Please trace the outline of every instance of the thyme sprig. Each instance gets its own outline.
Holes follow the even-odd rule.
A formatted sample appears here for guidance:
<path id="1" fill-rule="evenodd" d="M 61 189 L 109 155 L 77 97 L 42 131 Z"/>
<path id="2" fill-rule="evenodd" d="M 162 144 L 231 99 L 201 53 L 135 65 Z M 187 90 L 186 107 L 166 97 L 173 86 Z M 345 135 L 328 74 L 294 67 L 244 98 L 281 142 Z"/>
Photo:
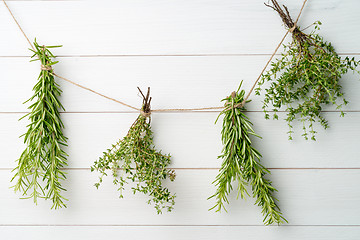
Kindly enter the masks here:
<path id="1" fill-rule="evenodd" d="M 52 66 L 58 62 L 51 60 L 56 57 L 48 49 L 62 46 L 40 46 L 35 40 L 34 44 L 35 50 L 30 49 L 34 53 L 31 61 L 40 61 L 41 65 L 41 71 L 36 84 L 33 89 L 34 95 L 24 103 L 33 102 L 28 108 L 31 111 L 20 119 L 27 118 L 31 121 L 27 126 L 28 130 L 24 135 L 24 142 L 27 146 L 17 161 L 18 165 L 14 170 L 15 174 L 11 181 L 15 181 L 14 190 L 22 192 L 24 196 L 29 195 L 24 198 L 32 198 L 37 205 L 38 198 L 51 199 L 53 203 L 52 208 L 56 208 L 66 207 L 62 193 L 65 189 L 61 185 L 61 181 L 66 178 L 65 173 L 61 168 L 67 165 L 67 155 L 61 147 L 66 145 L 67 139 L 62 132 L 64 125 L 60 119 L 59 109 L 64 109 L 58 98 L 62 92 L 58 85 L 54 79 Z"/>
<path id="2" fill-rule="evenodd" d="M 272 5 L 266 4 L 265 5 L 275 10 L 281 17 L 285 25 L 292 34 L 292 41 L 288 44 L 284 46 L 284 50 L 280 58 L 271 63 L 271 68 L 264 74 L 259 82 L 259 86 L 256 90 L 256 94 L 260 95 L 261 87 L 266 82 L 270 82 L 270 86 L 265 91 L 265 97 L 263 103 L 263 109 L 265 113 L 265 118 L 269 120 L 269 109 L 274 111 L 273 118 L 278 119 L 277 112 L 281 109 L 285 108 L 287 115 L 286 119 L 289 129 L 288 134 L 291 141 L 293 132 L 293 126 L 292 122 L 296 119 L 301 120 L 304 133 L 302 134 L 306 140 L 309 138 L 316 141 L 315 137 L 314 122 L 319 122 L 325 129 L 329 127 L 328 122 L 321 113 L 322 108 L 326 105 L 335 105 L 337 109 L 341 110 L 343 106 L 348 103 L 343 94 L 340 80 L 342 76 L 350 70 L 360 73 L 356 68 L 360 63 L 353 58 L 346 57 L 343 59 L 337 54 L 332 44 L 326 41 L 316 33 L 320 28 L 321 22 L 315 22 L 313 31 L 306 35 L 293 21 L 286 6 L 282 9 L 276 0 L 271 0 Z M 339 115 L 344 116 L 344 112 L 342 110 Z"/>
<path id="3" fill-rule="evenodd" d="M 260 163 L 261 154 L 252 147 L 250 136 L 260 137 L 254 131 L 251 123 L 249 119 L 245 114 L 246 108 L 242 106 L 244 99 L 245 91 L 240 89 L 241 83 L 239 89 L 223 100 L 225 103 L 225 109 L 218 115 L 224 115 L 223 122 L 223 127 L 221 132 L 222 136 L 223 148 L 222 153 L 218 158 L 223 159 L 219 173 L 213 183 L 217 186 L 216 192 L 208 199 L 216 198 L 216 204 L 210 209 L 216 209 L 216 211 L 226 210 L 224 203 L 229 203 L 227 196 L 233 188 L 231 183 L 237 180 L 237 185 L 238 197 L 245 198 L 248 193 L 246 187 L 249 182 L 251 186 L 253 195 L 256 200 L 255 204 L 261 207 L 264 218 L 263 222 L 267 225 L 274 223 L 280 224 L 286 221 L 276 203 L 277 199 L 271 194 L 277 190 L 271 185 L 271 181 L 264 177 L 271 172 Z"/>
<path id="4" fill-rule="evenodd" d="M 143 105 L 140 114 L 130 128 L 126 136 L 106 151 L 102 157 L 91 166 L 91 171 L 97 171 L 100 173 L 99 182 L 94 185 L 98 188 L 102 182 L 104 176 L 107 176 L 106 170 L 111 170 L 113 178 L 113 183 L 118 186 L 118 191 L 120 191 L 120 198 L 123 198 L 123 193 L 124 187 L 129 181 L 137 183 L 132 187 L 133 193 L 140 192 L 149 196 L 148 204 L 153 204 L 158 214 L 162 213 L 162 210 L 165 209 L 170 212 L 175 204 L 175 195 L 170 193 L 168 189 L 161 184 L 168 177 L 172 182 L 175 178 L 175 171 L 167 168 L 170 163 L 170 154 L 165 155 L 155 149 L 153 142 L 153 135 L 150 124 L 150 107 L 151 97 L 149 97 L 150 91 L 149 87 L 146 96 L 139 90 L 143 98 Z"/>

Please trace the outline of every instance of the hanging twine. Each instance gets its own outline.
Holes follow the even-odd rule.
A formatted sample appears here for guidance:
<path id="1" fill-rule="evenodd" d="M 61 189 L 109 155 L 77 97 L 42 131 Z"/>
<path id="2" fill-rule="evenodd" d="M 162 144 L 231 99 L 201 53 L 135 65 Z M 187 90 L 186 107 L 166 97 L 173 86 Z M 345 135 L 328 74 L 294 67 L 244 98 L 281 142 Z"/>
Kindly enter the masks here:
<path id="1" fill-rule="evenodd" d="M 52 70 L 52 67 L 47 65 L 42 65 L 41 63 L 41 69 L 40 67 L 41 70 L 50 71 Z"/>
<path id="2" fill-rule="evenodd" d="M 57 73 L 52 72 L 51 74 L 74 85 L 78 87 L 91 92 L 102 97 L 115 102 L 132 109 L 138 111 L 140 111 L 140 109 L 125 103 L 121 101 L 110 97 L 100 93 L 96 91 L 84 86 L 70 80 L 61 76 L 56 74 Z"/>
<path id="3" fill-rule="evenodd" d="M 142 110 L 140 110 L 140 114 L 144 117 L 146 118 L 150 117 L 151 113 L 151 111 L 149 112 L 145 112 Z"/>
<path id="4" fill-rule="evenodd" d="M 233 104 L 229 99 L 225 104 L 224 111 L 231 110 L 231 109 L 240 108 L 244 107 L 244 106 L 243 102 L 233 105 Z M 229 97 L 233 98 L 234 99 L 235 99 L 237 94 L 234 90 L 230 95 Z"/>
<path id="5" fill-rule="evenodd" d="M 148 100 L 149 102 L 148 109 L 143 109 L 144 105 L 141 109 L 130 105 L 126 103 L 110 97 L 100 93 L 94 90 L 79 84 L 68 79 L 64 77 L 60 76 L 53 72 L 51 66 L 41 65 L 41 70 L 49 71 L 49 73 L 78 87 L 91 92 L 109 100 L 116 102 L 122 105 L 137 111 L 140 111 L 140 114 L 145 117 L 149 117 L 152 112 L 178 112 L 195 111 L 218 110 L 224 109 L 226 107 L 211 107 L 189 108 L 183 108 L 161 109 L 157 109 L 151 110 L 150 107 L 151 96 Z M 297 23 L 303 10 L 307 0 L 304 0 L 300 11 L 295 22 L 292 21 L 289 13 L 286 7 L 284 6 L 286 13 L 284 12 L 275 0 L 271 0 L 274 6 L 269 5 L 265 3 L 265 5 L 272 8 L 278 12 L 284 21 L 284 18 L 288 23 L 283 22 L 288 26 L 288 30 L 285 34 L 267 62 L 250 90 L 242 103 L 237 104 L 232 107 L 236 108 L 243 107 L 253 91 L 258 82 L 273 58 L 288 34 L 290 32 L 294 34 L 298 28 L 297 27 Z M 7 9 L 12 17 L 14 21 L 22 33 L 33 50 L 35 51 L 34 47 L 16 19 L 14 15 L 8 6 L 5 0 L 2 0 Z M 278 8 L 282 10 L 279 13 Z M 148 95 L 150 91 L 148 88 Z M 141 93 L 144 97 L 146 96 Z M 138 88 L 140 92 L 142 91 Z"/>
<path id="6" fill-rule="evenodd" d="M 284 24 L 288 29 L 289 32 L 292 33 L 293 38 L 296 38 L 299 42 L 303 42 L 306 41 L 307 37 L 307 35 L 302 32 L 297 26 L 297 22 L 299 18 L 297 18 L 295 22 L 292 19 L 287 7 L 284 5 L 283 4 L 283 8 L 278 4 L 277 0 L 271 0 L 272 4 L 273 5 L 270 5 L 265 3 L 266 6 L 273 9 L 274 10 L 278 13 Z"/>
<path id="7" fill-rule="evenodd" d="M 293 24 L 288 30 L 283 37 L 277 46 L 270 58 L 265 65 L 258 77 L 255 81 L 252 87 L 245 98 L 242 104 L 243 105 L 245 105 L 246 102 L 250 96 L 258 82 L 268 66 L 278 50 L 287 36 L 289 32 L 293 32 L 292 33 L 298 28 L 296 27 L 299 19 L 301 15 L 307 1 L 308 0 L 304 0 L 304 1 L 301 8 L 296 20 Z M 265 4 L 265 5 L 269 6 L 266 4 Z M 276 0 L 275 2 L 277 3 Z M 271 0 L 273 1 L 275 0 Z M 271 5 L 270 7 L 272 7 Z"/>

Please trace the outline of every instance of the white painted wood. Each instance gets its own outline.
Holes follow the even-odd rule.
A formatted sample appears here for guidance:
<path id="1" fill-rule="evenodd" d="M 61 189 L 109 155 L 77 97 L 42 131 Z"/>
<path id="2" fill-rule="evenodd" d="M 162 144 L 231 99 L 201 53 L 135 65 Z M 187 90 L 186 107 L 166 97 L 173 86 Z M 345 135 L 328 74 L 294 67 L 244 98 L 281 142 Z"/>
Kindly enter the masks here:
<path id="1" fill-rule="evenodd" d="M 143 227 L 135 226 L 58 226 L 54 227 L 50 226 L 38 226 L 34 227 L 24 226 L 13 226 L 9 227 L 0 227 L 1 234 L 8 236 L 7 240 L 18 240 L 25 236 L 29 239 L 48 240 L 50 235 L 52 240 L 71 239 L 78 239 L 97 240 L 103 238 L 110 238 L 114 236 L 125 238 L 129 240 L 140 240 L 154 238 L 161 240 L 166 240 L 170 239 L 177 240 L 181 240 L 185 239 L 192 240 L 201 240 L 218 239 L 237 240 L 240 238 L 251 240 L 266 239 L 271 240 L 288 239 L 301 240 L 305 239 L 310 240 L 336 240 L 340 239 L 353 240 L 357 240 L 360 233 L 360 228 L 348 226 L 344 227 L 314 226 L 304 227 L 270 227 L 248 226 L 178 226 L 166 226 L 162 227 L 154 226 L 147 226 Z"/>
<path id="2" fill-rule="evenodd" d="M 116 57 L 94 58 L 59 58 L 59 62 L 54 68 L 58 74 L 106 95 L 126 102 L 139 108 L 142 100 L 138 94 L 137 86 L 145 89 L 150 85 L 153 99 L 152 108 L 187 108 L 217 106 L 224 105 L 219 101 L 230 94 L 244 80 L 243 87 L 248 92 L 268 59 L 268 56 L 227 56 L 225 57 Z M 21 104 L 32 95 L 31 89 L 36 82 L 39 72 L 39 66 L 37 62 L 29 63 L 29 58 L 0 58 L 1 71 L 0 76 L 5 81 L 0 81 L 0 89 L 6 89 L 9 94 L 0 94 L 0 112 L 27 111 L 28 105 Z M 68 112 L 83 112 L 126 111 L 133 110 L 113 102 L 59 79 L 58 81 L 63 91 L 62 103 Z M 343 77 L 341 81 L 345 95 L 350 103 L 343 109 L 360 111 L 360 97 L 357 91 L 360 87 L 360 75 L 351 72 Z M 258 96 L 254 94 L 250 97 L 253 101 L 246 106 L 250 110 L 261 111 L 263 96 Z M 329 107 L 324 110 L 334 110 L 334 107 Z M 21 68 L 21 71 L 14 71 L 14 68 Z"/>
<path id="3" fill-rule="evenodd" d="M 137 114 L 119 105 L 58 80 L 64 92 L 61 99 L 68 112 L 62 113 L 70 146 L 67 150 L 69 154 L 68 178 L 64 185 L 68 190 L 65 195 L 70 199 L 67 209 L 50 210 L 51 203 L 47 201 L 35 206 L 31 200 L 21 200 L 10 188 L 11 171 L 24 146 L 19 136 L 25 132 L 26 121 L 17 122 L 27 109 L 22 103 L 29 97 L 39 71 L 38 63 L 29 63 L 29 47 L 4 6 L 0 5 L 0 239 L 98 239 L 102 238 L 115 239 L 257 239 L 282 240 L 295 239 L 358 240 L 360 235 L 360 193 L 358 185 L 360 178 L 360 164 L 358 158 L 360 109 L 359 76 L 347 74 L 342 81 L 349 104 L 345 109 L 348 113 L 342 120 L 336 112 L 325 112 L 331 127 L 325 131 L 318 127 L 317 142 L 307 142 L 301 138 L 300 126 L 296 125 L 297 133 L 294 141 L 288 142 L 285 121 L 265 121 L 261 112 L 261 97 L 252 96 L 253 102 L 247 105 L 255 129 L 264 139 L 254 139 L 254 145 L 263 155 L 262 161 L 272 172 L 271 179 L 279 191 L 276 195 L 290 225 L 263 227 L 261 214 L 253 199 L 237 200 L 234 192 L 230 197 L 229 213 L 216 213 L 206 211 L 214 203 L 205 199 L 215 191 L 211 183 L 217 173 L 221 161 L 216 158 L 221 151 L 220 132 L 222 124 L 212 125 L 218 113 L 156 113 L 151 117 L 156 146 L 174 157 L 171 167 L 176 168 L 177 180 L 165 184 L 178 195 L 174 212 L 157 215 L 152 207 L 146 204 L 147 197 L 138 194 L 134 196 L 128 191 L 121 200 L 108 177 L 98 191 L 93 185 L 98 178 L 97 173 L 91 173 L 89 167 L 105 149 L 124 135 Z M 53 50 L 61 62 L 54 68 L 58 74 L 110 96 L 139 107 L 141 99 L 137 95 L 136 86 L 152 88 L 153 108 L 185 108 L 222 105 L 219 100 L 234 90 L 243 78 L 245 91 L 249 89 L 285 31 L 277 14 L 264 6 L 263 1 L 213 0 L 181 0 L 47 1 L 9 1 L 9 5 L 31 40 L 35 37 L 43 44 L 64 44 L 62 48 Z M 350 55 L 359 58 L 360 50 L 359 14 L 360 0 L 309 0 L 299 24 L 304 27 L 317 20 L 323 21 L 321 35 L 333 44 L 342 56 Z M 284 0 L 293 16 L 297 16 L 302 0 Z"/>
<path id="4" fill-rule="evenodd" d="M 55 51 L 58 55 L 138 54 L 142 55 L 163 54 L 238 54 L 271 53 L 285 32 L 280 19 L 274 12 L 263 5 L 264 0 L 250 1 L 226 0 L 155 0 L 151 1 L 143 0 L 123 0 L 119 1 L 42 1 L 8 2 L 30 39 L 36 38 L 43 44 L 63 44 L 65 48 Z M 360 25 L 360 17 L 355 9 L 360 9 L 360 2 L 356 0 L 311 0 L 307 5 L 299 24 L 304 27 L 320 19 L 324 24 L 321 32 L 324 37 L 333 43 L 339 52 L 360 52 L 359 44 L 360 34 L 357 30 Z M 27 43 L 6 11 L 5 6 L 0 6 L 1 37 L 0 46 L 7 46 L 0 49 L 0 56 L 29 55 Z M 294 18 L 298 15 L 302 1 L 296 0 L 280 1 L 287 4 Z"/>
<path id="5" fill-rule="evenodd" d="M 303 140 L 302 130 L 298 122 L 294 141 L 288 141 L 286 121 L 280 120 L 265 120 L 262 113 L 249 113 L 248 115 L 254 123 L 254 128 L 263 139 L 254 139 L 254 146 L 262 153 L 265 166 L 272 168 L 360 168 L 360 162 L 358 158 L 358 153 L 360 125 L 360 112 L 347 113 L 344 118 L 340 118 L 338 113 L 326 113 L 325 115 L 329 120 L 331 127 L 327 130 L 317 127 L 318 133 L 316 142 Z M 221 152 L 221 121 L 216 125 L 213 125 L 218 113 L 164 113 L 160 114 L 153 114 L 152 123 L 156 146 L 164 152 L 173 154 L 171 167 L 180 168 L 219 168 L 221 161 L 216 158 Z M 126 134 L 130 126 L 137 117 L 137 113 L 84 113 L 80 114 L 66 113 L 62 115 L 66 127 L 65 134 L 69 137 L 67 152 L 70 156 L 68 160 L 70 168 L 88 168 L 101 156 L 103 151 L 110 147 Z M 11 147 L 2 147 L 0 168 L 15 168 L 15 160 L 19 157 L 25 146 L 19 136 L 26 132 L 26 121 L 16 121 L 24 114 L 0 114 L 0 146 L 7 146 L 11 141 Z M 280 117 L 285 116 L 281 112 Z"/>
<path id="6" fill-rule="evenodd" d="M 175 208 L 173 212 L 156 215 L 154 208 L 146 204 L 147 197 L 141 194 L 133 195 L 130 191 L 126 191 L 123 199 L 117 198 L 118 194 L 111 178 L 106 178 L 98 190 L 92 185 L 97 179 L 97 174 L 82 170 L 69 170 L 68 175 L 68 181 L 63 185 L 69 190 L 65 195 L 71 200 L 68 204 L 68 208 L 56 211 L 48 209 L 51 205 L 50 201 L 40 203 L 36 207 L 31 201 L 18 199 L 8 184 L 1 184 L 0 211 L 1 211 L 0 224 L 17 224 L 56 225 L 60 224 L 72 225 L 76 224 L 95 225 L 200 225 L 262 225 L 262 217 L 260 213 L 260 208 L 254 205 L 254 200 L 250 197 L 245 200 L 236 200 L 236 191 L 228 197 L 231 204 L 227 207 L 228 212 L 219 213 L 208 210 L 215 201 L 206 199 L 216 190 L 211 184 L 218 170 L 177 170 L 177 181 L 167 183 L 168 188 L 177 195 Z M 280 206 L 290 225 L 360 225 L 358 202 L 360 198 L 360 193 L 357 189 L 360 178 L 360 170 L 273 170 L 271 177 L 273 184 L 279 191 L 276 195 L 280 200 Z M 2 183 L 8 182 L 12 175 L 10 171 L 2 170 L 0 174 L 0 179 Z"/>

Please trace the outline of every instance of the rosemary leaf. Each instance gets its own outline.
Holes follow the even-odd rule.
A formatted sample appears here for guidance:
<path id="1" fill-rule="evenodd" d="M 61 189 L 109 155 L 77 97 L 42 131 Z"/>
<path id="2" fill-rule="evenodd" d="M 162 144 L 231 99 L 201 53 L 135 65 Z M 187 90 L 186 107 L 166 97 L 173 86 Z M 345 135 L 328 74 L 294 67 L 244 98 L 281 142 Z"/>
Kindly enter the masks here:
<path id="1" fill-rule="evenodd" d="M 267 225 L 275 223 L 279 224 L 287 222 L 276 203 L 277 199 L 272 196 L 273 192 L 277 191 L 265 177 L 266 174 L 270 173 L 260 162 L 261 155 L 257 150 L 252 147 L 250 135 L 260 137 L 254 132 L 251 122 L 244 112 L 246 109 L 242 106 L 244 99 L 245 91 L 240 89 L 241 83 L 238 91 L 233 93 L 228 97 L 221 101 L 225 101 L 225 109 L 219 114 L 223 116 L 223 127 L 221 132 L 223 145 L 222 153 L 218 158 L 223 159 L 220 170 L 213 183 L 217 188 L 216 192 L 208 199 L 215 198 L 217 203 L 210 209 L 216 209 L 216 211 L 226 210 L 224 203 L 229 203 L 227 196 L 232 189 L 232 182 L 237 180 L 237 186 L 238 196 L 244 199 L 246 195 L 249 195 L 246 189 L 247 184 L 250 183 L 254 198 L 256 198 L 256 204 L 262 208 L 262 212 L 264 216 L 264 223 Z"/>
<path id="2" fill-rule="evenodd" d="M 27 117 L 30 121 L 27 132 L 24 135 L 24 142 L 27 146 L 17 161 L 18 165 L 14 170 L 15 174 L 11 181 L 15 181 L 14 190 L 21 191 L 26 198 L 32 198 L 37 205 L 38 198 L 51 199 L 53 203 L 52 208 L 56 208 L 66 207 L 65 200 L 61 192 L 66 190 L 60 184 L 66 177 L 65 173 L 61 168 L 67 165 L 67 155 L 61 146 L 66 146 L 67 139 L 62 132 L 64 126 L 60 118 L 59 109 L 64 109 L 58 98 L 62 93 L 52 74 L 52 67 L 56 62 L 51 59 L 55 56 L 47 49 L 59 46 L 40 46 L 35 40 L 34 44 L 36 51 L 29 49 L 34 52 L 33 58 L 37 58 L 31 61 L 41 61 L 42 68 L 36 84 L 33 89 L 34 94 L 27 102 L 35 101 L 27 108 L 31 111 L 20 119 Z"/>

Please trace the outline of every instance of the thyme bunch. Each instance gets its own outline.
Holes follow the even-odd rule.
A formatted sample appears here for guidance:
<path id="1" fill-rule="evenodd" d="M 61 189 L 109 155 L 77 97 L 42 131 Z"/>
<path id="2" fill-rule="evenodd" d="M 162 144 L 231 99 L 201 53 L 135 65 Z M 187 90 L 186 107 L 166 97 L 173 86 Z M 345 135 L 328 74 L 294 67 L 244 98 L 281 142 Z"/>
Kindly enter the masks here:
<path id="1" fill-rule="evenodd" d="M 231 183 L 237 180 L 237 187 L 238 197 L 245 198 L 246 195 L 250 196 L 246 188 L 247 184 L 250 183 L 254 198 L 256 198 L 255 204 L 261 207 L 264 217 L 263 221 L 267 225 L 274 223 L 280 224 L 286 221 L 276 203 L 277 199 L 271 194 L 277 190 L 271 185 L 271 181 L 265 178 L 265 174 L 270 174 L 270 171 L 263 166 L 260 162 L 261 155 L 257 150 L 252 147 L 251 142 L 250 135 L 261 138 L 254 131 L 251 123 L 249 119 L 245 114 L 244 99 L 245 91 L 240 89 L 241 83 L 239 89 L 223 100 L 225 103 L 225 109 L 218 115 L 224 115 L 223 122 L 223 127 L 221 132 L 222 136 L 223 148 L 222 153 L 218 158 L 223 159 L 222 164 L 214 183 L 217 187 L 216 193 L 208 199 L 216 198 L 216 204 L 210 209 L 216 209 L 216 211 L 226 210 L 224 203 L 229 203 L 227 196 L 233 188 Z"/>
<path id="2" fill-rule="evenodd" d="M 24 198 L 32 198 L 37 205 L 38 198 L 51 199 L 53 203 L 52 208 L 56 208 L 66 207 L 62 193 L 65 189 L 61 185 L 61 181 L 66 178 L 65 173 L 61 168 L 67 165 L 67 155 L 61 147 L 66 145 L 67 139 L 62 132 L 64 125 L 60 117 L 59 109 L 64 109 L 58 98 L 62 92 L 55 80 L 53 74 L 52 66 L 58 62 L 51 60 L 56 57 L 48 49 L 62 46 L 40 46 L 35 40 L 34 44 L 35 50 L 30 49 L 34 53 L 31 61 L 40 61 L 41 65 L 41 71 L 36 84 L 33 88 L 34 95 L 24 103 L 33 102 L 28 108 L 31 111 L 20 119 L 27 118 L 31 121 L 27 126 L 28 130 L 24 135 L 24 142 L 27 146 L 17 161 L 17 167 L 13 170 L 15 174 L 11 181 L 15 181 L 14 190 L 19 191 L 28 196 Z"/>
<path id="3" fill-rule="evenodd" d="M 261 86 L 266 82 L 270 82 L 270 86 L 265 91 L 265 97 L 263 103 L 263 109 L 265 113 L 265 118 L 269 120 L 269 108 L 274 111 L 273 118 L 278 119 L 277 111 L 283 109 L 288 112 L 286 119 L 289 129 L 288 134 L 291 141 L 293 132 L 293 120 L 298 119 L 302 122 L 303 134 L 304 138 L 315 140 L 314 122 L 319 122 L 325 129 L 328 128 L 328 121 L 322 116 L 321 111 L 325 105 L 335 105 L 337 109 L 341 110 L 343 106 L 348 103 L 344 97 L 340 80 L 342 76 L 350 70 L 358 72 L 356 68 L 360 63 L 353 58 L 346 57 L 343 59 L 337 54 L 332 44 L 326 41 L 316 33 L 320 28 L 321 22 L 315 22 L 313 31 L 306 35 L 293 21 L 286 6 L 280 7 L 276 0 L 271 0 L 272 5 L 264 4 L 273 9 L 279 14 L 283 22 L 292 34 L 292 41 L 288 44 L 284 46 L 284 51 L 279 59 L 271 63 L 271 69 L 264 74 L 259 82 L 259 86 L 256 90 L 256 94 L 260 96 Z M 340 116 L 345 115 L 342 110 Z"/>
<path id="4" fill-rule="evenodd" d="M 151 97 L 149 97 L 150 93 L 149 87 L 146 97 L 138 87 L 143 99 L 143 103 L 141 113 L 132 125 L 126 136 L 115 144 L 105 152 L 103 156 L 91 166 L 91 171 L 97 171 L 100 173 L 99 182 L 94 185 L 98 188 L 102 182 L 104 176 L 107 176 L 106 170 L 111 170 L 113 178 L 113 183 L 118 186 L 118 190 L 120 193 L 120 198 L 123 198 L 123 191 L 128 181 L 137 183 L 132 189 L 134 194 L 140 192 L 150 197 L 147 204 L 153 204 L 158 214 L 162 213 L 162 210 L 165 209 L 170 212 L 175 204 L 175 195 L 171 194 L 169 190 L 161 184 L 168 177 L 172 182 L 175 178 L 175 171 L 167 168 L 170 163 L 170 154 L 164 155 L 159 151 L 155 150 L 153 142 L 153 135 L 150 124 L 151 117 L 150 116 L 151 111 L 150 108 Z"/>

